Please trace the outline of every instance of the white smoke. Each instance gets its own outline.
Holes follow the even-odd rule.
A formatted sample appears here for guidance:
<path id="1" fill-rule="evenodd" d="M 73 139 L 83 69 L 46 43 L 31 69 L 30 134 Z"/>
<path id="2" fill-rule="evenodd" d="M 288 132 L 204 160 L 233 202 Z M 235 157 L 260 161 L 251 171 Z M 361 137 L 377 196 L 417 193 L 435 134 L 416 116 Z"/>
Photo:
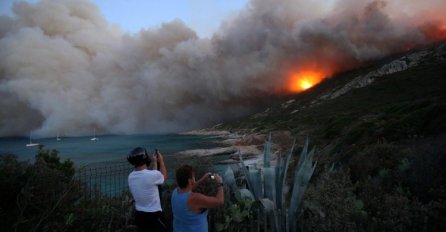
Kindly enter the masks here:
<path id="1" fill-rule="evenodd" d="M 206 126 L 252 112 L 256 105 L 268 96 L 284 91 L 288 70 L 310 64 L 319 68 L 336 72 L 357 66 L 392 53 L 446 38 L 446 3 L 441 0 L 419 1 L 411 0 L 397 1 L 341 0 L 334 4 L 327 4 L 323 1 L 283 0 L 252 0 L 249 5 L 236 16 L 225 21 L 217 33 L 210 39 L 199 38 L 195 32 L 178 20 L 165 23 L 156 28 L 141 31 L 133 35 L 127 34 L 117 26 L 108 24 L 96 6 L 85 0 L 43 0 L 36 4 L 26 3 L 14 3 L 13 16 L 0 16 L 0 120 L 0 136 L 27 135 L 31 130 L 35 135 L 46 136 L 91 134 L 94 127 L 99 133 L 154 133 L 175 132 Z"/>

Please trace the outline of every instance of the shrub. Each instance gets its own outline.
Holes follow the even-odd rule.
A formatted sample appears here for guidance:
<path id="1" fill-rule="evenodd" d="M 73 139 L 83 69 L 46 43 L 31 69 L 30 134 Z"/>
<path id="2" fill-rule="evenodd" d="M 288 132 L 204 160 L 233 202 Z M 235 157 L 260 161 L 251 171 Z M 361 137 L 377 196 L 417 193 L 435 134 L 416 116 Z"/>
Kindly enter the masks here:
<path id="1" fill-rule="evenodd" d="M 85 186 L 75 179 L 75 169 L 71 160 L 60 161 L 57 151 L 39 149 L 35 163 L 19 162 L 16 155 L 0 155 L 0 186 L 1 190 L 0 217 L 0 231 L 107 231 L 125 229 L 132 222 L 129 213 L 133 207 L 128 193 L 115 197 L 102 196 L 89 200 L 84 200 L 82 196 Z"/>
<path id="2" fill-rule="evenodd" d="M 262 220 L 265 231 L 269 225 L 272 231 L 295 231 L 297 218 L 301 210 L 301 204 L 304 194 L 315 169 L 316 165 L 314 158 L 315 148 L 308 152 L 308 138 L 306 141 L 297 163 L 292 181 L 292 187 L 288 195 L 289 188 L 287 181 L 289 164 L 294 150 L 294 142 L 287 155 L 283 158 L 279 155 L 276 156 L 275 167 L 271 165 L 272 153 L 271 133 L 264 147 L 263 164 L 262 168 L 246 166 L 240 153 L 239 156 L 241 166 L 236 168 L 236 173 L 242 173 L 245 185 L 239 188 L 232 169 L 228 168 L 225 174 L 224 181 L 231 191 L 229 195 L 235 197 L 228 199 L 225 210 L 233 216 L 224 219 L 222 224 L 218 224 L 218 228 L 222 230 L 228 229 L 230 223 L 238 223 L 242 220 L 250 217 L 253 211 L 257 211 L 256 217 L 259 227 Z M 247 203 L 244 199 L 249 199 Z M 237 205 L 234 208 L 233 204 Z M 265 218 L 263 221 L 261 217 Z"/>
<path id="3" fill-rule="evenodd" d="M 340 170 L 331 171 L 325 170 L 315 181 L 315 183 L 308 188 L 305 198 L 303 220 L 303 231 L 357 231 L 364 223 L 367 217 L 367 213 L 364 209 L 364 204 L 361 200 L 357 199 L 354 193 L 355 188 L 350 180 L 348 172 Z"/>
<path id="4" fill-rule="evenodd" d="M 57 151 L 53 150 L 52 151 L 40 149 L 36 157 L 36 161 L 33 165 L 29 165 L 26 169 L 26 181 L 20 184 L 24 185 L 18 186 L 20 190 L 16 197 L 18 214 L 14 227 L 19 230 L 61 230 L 64 226 L 65 217 L 73 208 L 74 204 L 80 197 L 80 183 L 74 180 L 74 176 L 75 170 L 71 161 L 60 162 Z"/>
<path id="5" fill-rule="evenodd" d="M 9 154 L 5 155 L 0 155 L 0 215 L 0 231 L 12 231 L 14 223 L 17 221 L 19 210 L 16 206 L 16 199 L 23 187 L 27 181 L 27 173 L 26 171 L 30 165 L 28 162 L 19 162 L 16 155 Z"/>

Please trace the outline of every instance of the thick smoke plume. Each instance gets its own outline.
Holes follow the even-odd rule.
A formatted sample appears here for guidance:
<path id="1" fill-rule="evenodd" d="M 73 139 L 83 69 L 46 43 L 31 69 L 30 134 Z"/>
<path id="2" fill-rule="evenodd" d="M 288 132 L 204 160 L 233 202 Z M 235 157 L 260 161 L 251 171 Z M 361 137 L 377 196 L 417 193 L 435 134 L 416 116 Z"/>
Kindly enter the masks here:
<path id="1" fill-rule="evenodd" d="M 98 133 L 149 133 L 176 132 L 210 125 L 251 112 L 259 101 L 273 94 L 286 94 L 290 74 L 303 69 L 318 69 L 328 77 L 334 73 L 359 66 L 395 52 L 399 52 L 446 38 L 446 0 L 394 0 L 390 1 L 342 0 L 327 5 L 327 1 L 281 0 L 253 0 L 238 14 L 226 20 L 212 38 L 199 38 L 193 30 L 179 20 L 164 23 L 157 28 L 144 29 L 135 34 L 127 34 L 117 25 L 110 25 L 92 3 L 82 0 L 43 0 L 37 4 L 25 3 L 14 3 L 13 16 L 0 16 L 0 136 L 27 135 L 31 130 L 35 136 L 76 135 L 91 134 L 94 127 Z"/>

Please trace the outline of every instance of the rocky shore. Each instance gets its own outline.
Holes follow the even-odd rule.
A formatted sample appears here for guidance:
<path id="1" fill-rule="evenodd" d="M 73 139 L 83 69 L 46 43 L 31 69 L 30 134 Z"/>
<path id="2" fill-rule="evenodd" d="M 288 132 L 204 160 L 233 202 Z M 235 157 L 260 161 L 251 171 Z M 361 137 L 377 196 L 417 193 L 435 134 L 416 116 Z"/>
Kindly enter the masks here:
<path id="1" fill-rule="evenodd" d="M 221 146 L 208 149 L 199 149 L 183 151 L 176 153 L 182 157 L 204 157 L 227 156 L 227 159 L 217 162 L 217 164 L 230 164 L 239 162 L 239 153 L 248 164 L 253 164 L 259 162 L 264 158 L 262 157 L 263 151 L 263 145 L 266 140 L 266 136 L 261 134 L 248 134 L 240 131 L 234 132 L 224 130 L 204 129 L 196 130 L 183 133 L 181 134 L 194 135 L 199 135 L 214 136 L 219 138 L 220 142 L 218 142 Z"/>
<path id="2" fill-rule="evenodd" d="M 217 162 L 217 164 L 230 164 L 239 162 L 239 154 L 241 155 L 247 165 L 253 165 L 263 162 L 263 147 L 268 138 L 266 134 L 252 133 L 244 131 L 235 131 L 235 132 L 223 130 L 205 129 L 196 130 L 183 133 L 181 134 L 194 135 L 199 135 L 214 136 L 220 138 L 220 142 L 221 146 L 209 149 L 199 149 L 183 151 L 176 153 L 182 157 L 204 157 L 225 156 L 229 157 L 222 161 Z M 281 145 L 274 143 L 275 139 L 279 141 L 290 141 L 291 137 L 288 132 L 275 132 L 273 135 L 273 145 L 277 153 L 281 151 Z"/>

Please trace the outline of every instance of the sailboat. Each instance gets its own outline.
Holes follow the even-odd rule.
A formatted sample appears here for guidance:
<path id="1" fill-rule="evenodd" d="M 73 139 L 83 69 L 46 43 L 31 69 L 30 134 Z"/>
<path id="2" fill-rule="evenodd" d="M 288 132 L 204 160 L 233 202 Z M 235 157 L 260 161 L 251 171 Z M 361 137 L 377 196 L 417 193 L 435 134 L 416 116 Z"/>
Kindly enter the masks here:
<path id="1" fill-rule="evenodd" d="M 95 135 L 95 128 L 94 131 L 94 135 L 92 139 L 91 137 L 91 141 L 95 141 L 99 140 Z"/>
<path id="2" fill-rule="evenodd" d="M 31 147 L 41 145 L 37 143 L 33 143 L 31 139 L 31 134 L 30 132 L 29 140 L 30 140 L 28 144 L 26 144 L 27 147 Z"/>
<path id="3" fill-rule="evenodd" d="M 56 141 L 60 141 L 61 139 L 59 136 L 59 131 L 57 134 Z"/>

